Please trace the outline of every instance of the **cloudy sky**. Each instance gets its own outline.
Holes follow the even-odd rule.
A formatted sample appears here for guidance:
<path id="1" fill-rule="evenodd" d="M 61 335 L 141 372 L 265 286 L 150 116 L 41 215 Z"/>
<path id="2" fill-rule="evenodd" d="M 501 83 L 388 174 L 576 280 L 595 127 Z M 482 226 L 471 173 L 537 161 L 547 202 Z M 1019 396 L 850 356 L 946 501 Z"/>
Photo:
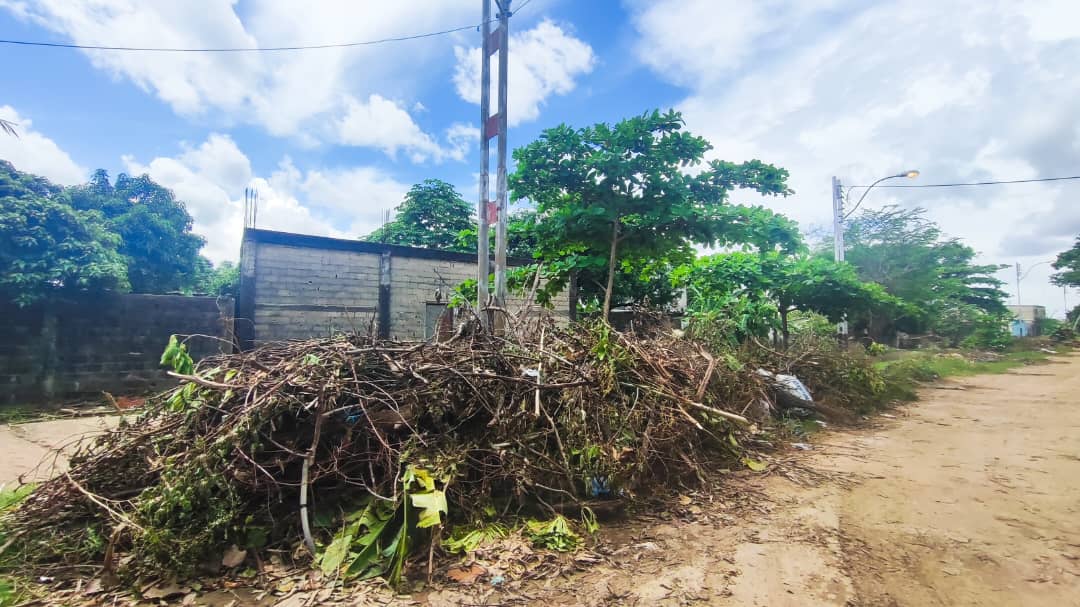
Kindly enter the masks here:
<path id="1" fill-rule="evenodd" d="M 514 0 L 523 9 L 512 18 L 510 85 L 511 147 L 530 142 L 543 129 L 563 122 L 578 126 L 671 106 L 684 112 L 689 129 L 714 143 L 713 156 L 735 161 L 757 158 L 789 168 L 796 196 L 766 203 L 811 227 L 829 223 L 831 175 L 852 186 L 912 167 L 921 171 L 920 184 L 1080 175 L 1080 4 L 1072 0 L 975 0 L 872 2 L 861 0 L 595 0 Z M 255 186 L 261 194 L 260 227 L 345 237 L 368 233 L 413 183 L 432 176 L 454 183 L 469 201 L 476 197 L 478 164 L 479 33 L 469 30 L 412 41 L 298 52 L 236 53 L 165 53 L 92 51 L 3 45 L 4 85 L 0 117 L 19 123 L 20 138 L 0 137 L 0 157 L 63 184 L 79 183 L 96 167 L 115 173 L 147 173 L 185 200 L 213 261 L 237 258 L 244 187 Z M 140 47 L 267 47 L 366 41 L 473 25 L 479 21 L 479 0 L 422 0 L 406 3 L 346 0 L 300 3 L 290 0 L 192 0 L 184 3 L 131 0 L 0 0 L 0 39 Z M 1080 181 L 945 189 L 874 189 L 863 204 L 925 206 L 947 232 L 977 248 L 983 261 L 1033 268 L 1021 284 L 1023 303 L 1039 303 L 1060 315 L 1064 293 L 1047 283 L 1048 261 L 1080 234 Z M 1001 272 L 1015 299 L 1015 269 Z M 1069 306 L 1080 301 L 1080 292 L 1069 292 Z"/>

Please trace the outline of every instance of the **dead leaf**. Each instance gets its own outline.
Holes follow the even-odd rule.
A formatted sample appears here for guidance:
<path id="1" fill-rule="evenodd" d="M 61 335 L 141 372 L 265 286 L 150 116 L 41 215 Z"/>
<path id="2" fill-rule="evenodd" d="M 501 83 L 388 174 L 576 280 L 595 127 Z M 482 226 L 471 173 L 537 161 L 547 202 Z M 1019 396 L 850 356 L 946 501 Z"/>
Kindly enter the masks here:
<path id="1" fill-rule="evenodd" d="M 152 586 L 142 592 L 143 598 L 150 599 L 165 599 L 186 594 L 190 592 L 190 588 L 180 586 L 175 583 L 170 583 L 166 584 Z"/>
<path id="2" fill-rule="evenodd" d="M 237 545 L 233 544 L 226 550 L 222 560 L 222 566 L 226 568 L 231 568 L 236 567 L 242 564 L 246 558 L 248 550 L 240 549 Z"/>
<path id="3" fill-rule="evenodd" d="M 458 583 L 468 585 L 474 583 L 479 577 L 488 572 L 485 568 L 476 564 L 474 564 L 467 568 L 458 567 L 450 568 L 447 572 L 447 576 L 452 580 Z"/>
<path id="4" fill-rule="evenodd" d="M 694 501 L 689 496 L 683 495 L 679 495 L 678 500 L 679 504 L 683 506 L 688 506 Z"/>
<path id="5" fill-rule="evenodd" d="M 275 604 L 274 607 L 302 607 L 307 604 L 308 601 L 311 597 L 311 593 L 296 593 L 284 598 L 284 599 Z"/>
<path id="6" fill-rule="evenodd" d="M 83 591 L 87 595 L 92 595 L 100 593 L 104 591 L 103 582 L 99 579 L 95 578 L 88 583 Z"/>
<path id="7" fill-rule="evenodd" d="M 292 580 L 287 579 L 279 583 L 275 589 L 283 594 L 287 594 L 291 592 L 296 586 L 296 582 Z"/>

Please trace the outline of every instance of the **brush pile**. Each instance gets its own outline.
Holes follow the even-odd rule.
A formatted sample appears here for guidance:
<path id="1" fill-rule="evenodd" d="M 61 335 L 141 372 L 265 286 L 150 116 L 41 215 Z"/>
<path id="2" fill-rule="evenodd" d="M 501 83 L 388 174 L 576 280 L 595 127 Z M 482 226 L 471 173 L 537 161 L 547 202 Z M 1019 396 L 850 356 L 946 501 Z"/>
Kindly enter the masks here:
<path id="1" fill-rule="evenodd" d="M 268 344 L 246 353 L 209 358 L 192 367 L 181 344 L 172 343 L 164 359 L 175 367 L 182 386 L 152 399 L 142 415 L 80 448 L 68 472 L 40 485 L 0 525 L 24 568 L 91 563 L 139 575 L 150 571 L 186 574 L 220 557 L 233 545 L 253 551 L 276 547 L 299 555 L 305 542 L 325 568 L 356 576 L 399 575 L 410 554 L 428 554 L 454 523 L 503 520 L 513 516 L 549 516 L 602 501 L 626 504 L 658 485 L 702 477 L 710 459 L 737 454 L 737 436 L 751 422 L 738 413 L 763 395 L 762 379 L 750 370 L 714 358 L 692 342 L 661 333 L 641 337 L 613 331 L 605 325 L 564 327 L 536 324 L 505 336 L 493 336 L 468 326 L 445 343 L 394 343 L 352 336 Z"/>

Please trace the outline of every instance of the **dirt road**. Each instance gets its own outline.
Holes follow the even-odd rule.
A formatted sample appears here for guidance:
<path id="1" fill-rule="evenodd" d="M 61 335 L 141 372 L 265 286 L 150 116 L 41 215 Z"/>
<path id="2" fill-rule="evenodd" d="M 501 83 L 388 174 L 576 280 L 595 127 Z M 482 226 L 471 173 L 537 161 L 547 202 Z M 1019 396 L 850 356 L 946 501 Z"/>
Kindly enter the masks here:
<path id="1" fill-rule="evenodd" d="M 755 605 L 773 607 L 827 605 L 888 606 L 966 605 L 1080 606 L 1080 355 L 1046 365 L 1027 367 L 1005 374 L 950 381 L 922 392 L 922 400 L 876 420 L 873 428 L 824 434 L 809 455 L 799 454 L 771 475 L 748 484 L 753 498 L 694 503 L 665 522 L 631 525 L 625 545 L 605 564 L 556 582 L 524 585 L 518 592 L 529 603 L 559 605 Z M 428 596 L 433 604 L 461 604 L 462 594 L 446 591 Z M 506 602 L 509 596 L 471 594 L 470 601 Z"/>
<path id="2" fill-rule="evenodd" d="M 1007 374 L 966 378 L 922 391 L 922 400 L 875 419 L 871 428 L 824 433 L 809 452 L 791 452 L 768 473 L 735 482 L 729 496 L 691 495 L 655 518 L 608 529 L 618 539 L 606 552 L 605 562 L 571 576 L 494 588 L 487 583 L 416 594 L 410 598 L 431 605 L 489 604 L 610 605 L 731 605 L 790 606 L 837 605 L 878 606 L 971 605 L 1080 606 L 1080 355 L 1047 365 L 1026 367 Z M 0 452 L 4 453 L 3 479 L 11 479 L 65 434 L 93 429 L 85 419 L 0 429 Z"/>
<path id="3" fill-rule="evenodd" d="M 115 416 L 99 417 L 76 417 L 29 423 L 0 425 L 0 486 L 7 484 L 17 484 L 21 474 L 26 482 L 43 480 L 64 469 L 66 462 L 63 457 L 54 457 L 56 449 L 66 453 L 80 438 L 98 433 L 118 422 L 119 418 Z"/>

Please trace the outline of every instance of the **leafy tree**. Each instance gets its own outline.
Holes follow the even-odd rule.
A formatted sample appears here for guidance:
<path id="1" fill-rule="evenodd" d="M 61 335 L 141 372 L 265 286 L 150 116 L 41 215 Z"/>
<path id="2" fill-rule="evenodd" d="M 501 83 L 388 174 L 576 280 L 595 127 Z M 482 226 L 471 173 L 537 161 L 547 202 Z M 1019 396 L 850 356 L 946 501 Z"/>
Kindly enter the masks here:
<path id="1" fill-rule="evenodd" d="M 1080 236 L 1078 236 L 1072 248 L 1059 254 L 1056 259 L 1052 264 L 1053 269 L 1060 271 L 1051 276 L 1051 281 L 1058 286 L 1075 287 L 1080 287 Z"/>
<path id="2" fill-rule="evenodd" d="M 790 333 L 788 320 L 790 313 L 797 311 L 821 314 L 835 322 L 854 312 L 893 306 L 896 302 L 878 285 L 861 281 L 849 265 L 803 255 L 794 256 L 774 251 L 757 254 L 742 252 L 719 254 L 701 258 L 682 272 L 694 298 L 712 298 L 733 295 L 755 302 L 770 302 L 778 319 L 778 325 L 784 346 L 788 344 Z"/>
<path id="3" fill-rule="evenodd" d="M 943 235 L 938 226 L 926 217 L 924 208 L 907 209 L 891 206 L 880 210 L 866 210 L 849 223 L 845 233 L 847 262 L 854 266 L 861 279 L 878 283 L 889 293 L 910 304 L 898 309 L 899 314 L 885 317 L 868 315 L 852 319 L 854 325 L 864 327 L 872 336 L 880 336 L 898 330 L 913 332 L 955 332 L 957 317 L 970 316 L 966 322 L 974 328 L 976 318 L 970 314 L 1004 314 L 1006 294 L 1000 289 L 1003 283 L 992 275 L 1005 266 L 974 264 L 975 251 L 957 239 Z"/>
<path id="4" fill-rule="evenodd" d="M 428 179 L 410 189 L 401 205 L 397 206 L 395 219 L 362 239 L 367 241 L 448 250 L 468 251 L 459 241 L 459 233 L 474 226 L 471 207 L 449 183 L 435 179 Z"/>
<path id="5" fill-rule="evenodd" d="M 193 287 L 197 279 L 199 251 L 206 241 L 201 237 L 192 233 L 193 220 L 182 201 L 177 200 L 171 191 L 156 183 L 147 174 L 135 178 L 121 173 L 114 183 L 110 183 L 107 173 L 99 169 L 86 185 L 70 188 L 71 203 L 76 209 L 98 211 L 104 216 L 109 229 L 120 236 L 121 242 L 119 250 L 127 262 L 127 274 L 133 291 L 143 293 L 157 293 L 188 290 Z"/>
<path id="6" fill-rule="evenodd" d="M 577 272 L 581 291 L 603 294 L 603 315 L 606 320 L 616 299 L 616 278 L 627 284 L 631 275 L 647 284 L 672 268 L 692 261 L 695 245 L 712 246 L 731 243 L 746 235 L 744 227 L 733 221 L 733 212 L 727 203 L 730 190 L 744 187 L 769 195 L 787 195 L 786 171 L 755 160 L 740 164 L 719 161 L 703 162 L 704 155 L 711 147 L 708 142 L 683 130 L 684 122 L 680 113 L 655 111 L 610 125 L 603 123 L 576 130 L 564 124 L 544 131 L 538 140 L 513 152 L 518 168 L 510 179 L 514 200 L 529 199 L 535 204 L 539 215 L 537 227 L 537 257 L 546 263 L 563 286 L 570 275 Z"/>
<path id="7" fill-rule="evenodd" d="M 507 255 L 512 258 L 529 259 L 533 258 L 538 246 L 536 227 L 538 220 L 536 211 L 532 209 L 520 209 L 510 213 L 507 222 Z M 473 222 L 469 227 L 459 232 L 457 239 L 457 248 L 462 251 L 473 252 L 478 248 L 477 225 Z M 495 230 L 492 226 L 489 233 L 489 246 L 493 255 L 495 248 Z"/>
<path id="8" fill-rule="evenodd" d="M 36 302 L 53 293 L 98 289 L 125 289 L 128 285 L 124 260 L 118 251 L 120 238 L 108 230 L 104 219 L 99 212 L 74 210 L 69 203 L 66 192 L 42 178 L 19 172 L 8 162 L 0 161 L 0 290 L 5 298 L 21 306 Z"/>
<path id="9" fill-rule="evenodd" d="M 229 296 L 236 297 L 239 284 L 239 266 L 227 260 L 215 267 L 205 257 L 199 256 L 197 272 L 197 280 L 192 290 L 192 293 L 210 295 Z"/>

